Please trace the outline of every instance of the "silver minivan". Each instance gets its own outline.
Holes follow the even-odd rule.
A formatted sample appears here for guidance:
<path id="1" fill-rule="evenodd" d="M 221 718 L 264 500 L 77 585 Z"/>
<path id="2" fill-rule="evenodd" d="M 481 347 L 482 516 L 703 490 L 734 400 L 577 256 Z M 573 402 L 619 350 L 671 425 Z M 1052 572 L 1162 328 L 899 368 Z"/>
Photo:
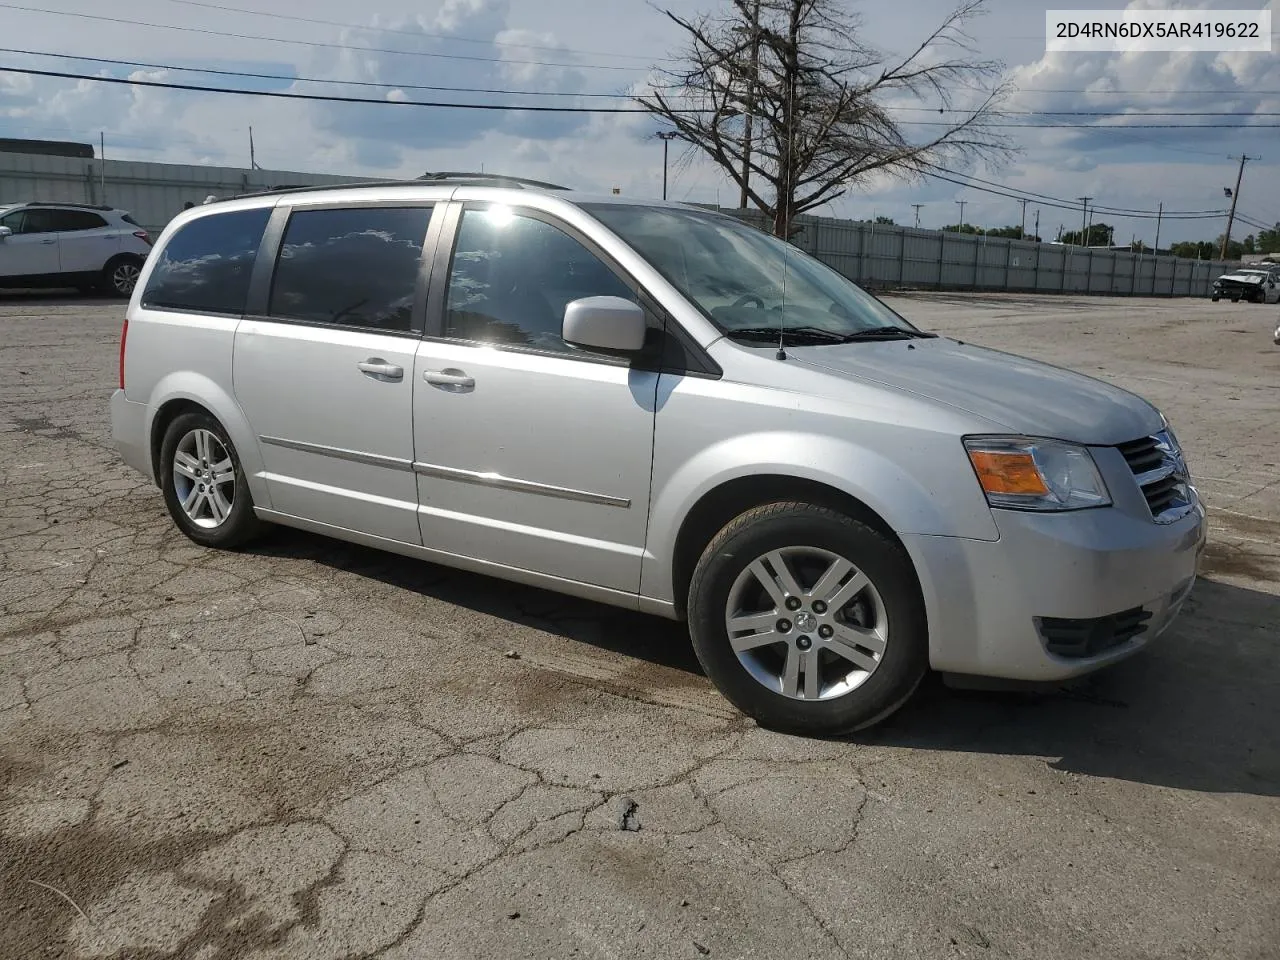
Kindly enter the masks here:
<path id="1" fill-rule="evenodd" d="M 866 727 L 904 704 L 927 671 L 1031 681 L 1060 681 L 1124 659 L 1165 631 L 1194 584 L 1206 518 L 1173 431 L 1157 409 L 1139 397 L 1089 377 L 923 331 L 820 261 L 731 217 L 675 204 L 592 198 L 520 182 L 468 179 L 283 191 L 211 204 L 180 214 L 162 234 L 131 300 L 120 348 L 120 384 L 110 403 L 115 442 L 125 461 L 158 483 L 175 524 L 197 544 L 232 549 L 275 523 L 686 622 L 701 665 L 727 698 L 763 725 L 824 735 Z"/>

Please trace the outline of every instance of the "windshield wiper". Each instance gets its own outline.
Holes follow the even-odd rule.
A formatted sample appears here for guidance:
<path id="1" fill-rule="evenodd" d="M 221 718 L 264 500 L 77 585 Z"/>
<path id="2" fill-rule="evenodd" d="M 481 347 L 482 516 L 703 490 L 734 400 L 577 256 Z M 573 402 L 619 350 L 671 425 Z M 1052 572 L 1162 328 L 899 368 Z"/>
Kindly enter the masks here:
<path id="1" fill-rule="evenodd" d="M 798 338 L 836 344 L 846 342 L 845 335 L 813 326 L 784 326 L 776 325 L 771 327 L 734 328 L 726 331 L 726 336 L 733 338 L 737 337 L 768 342 L 777 342 L 781 339 Z"/>
<path id="2" fill-rule="evenodd" d="M 842 342 L 855 342 L 865 340 L 936 338 L 936 334 L 919 331 L 896 326 L 882 326 L 858 331 L 842 336 Z"/>

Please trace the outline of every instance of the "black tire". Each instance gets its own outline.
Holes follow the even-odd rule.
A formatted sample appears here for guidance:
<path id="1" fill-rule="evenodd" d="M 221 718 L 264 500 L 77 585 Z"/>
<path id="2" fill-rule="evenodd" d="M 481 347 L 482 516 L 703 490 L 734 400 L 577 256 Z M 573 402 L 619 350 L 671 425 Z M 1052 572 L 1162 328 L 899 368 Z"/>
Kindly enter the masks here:
<path id="1" fill-rule="evenodd" d="M 1213 302 L 1219 302 L 1220 298 L 1221 297 L 1217 295 L 1213 295 L 1211 298 L 1212 303 Z"/>
<path id="2" fill-rule="evenodd" d="M 232 550 L 249 542 L 261 532 L 263 525 L 254 514 L 252 498 L 238 454 L 224 428 L 213 416 L 203 411 L 193 411 L 179 416 L 167 427 L 161 444 L 158 477 L 165 504 L 176 525 L 189 539 L 203 546 Z M 203 429 L 214 435 L 232 462 L 234 474 L 231 509 L 217 526 L 202 526 L 187 515 L 180 501 L 175 473 L 175 457 L 179 446 L 190 433 Z"/>
<path id="3" fill-rule="evenodd" d="M 918 584 L 911 560 L 899 544 L 872 528 L 837 511 L 802 502 L 778 502 L 751 509 L 728 524 L 705 549 L 692 578 L 688 601 L 688 622 L 695 651 L 705 671 L 725 697 L 764 727 L 784 732 L 814 736 L 831 736 L 866 728 L 889 716 L 909 700 L 928 670 L 928 628 Z M 732 649 L 725 618 L 734 581 L 758 558 L 789 547 L 807 547 L 835 554 L 852 563 L 869 578 L 881 598 L 888 626 L 888 640 L 877 667 L 854 690 L 830 699 L 798 700 L 766 687 L 751 674 Z"/>
<path id="4" fill-rule="evenodd" d="M 139 257 L 131 255 L 122 255 L 113 258 L 104 267 L 102 273 L 101 288 L 108 294 L 119 299 L 130 299 L 144 263 Z"/>

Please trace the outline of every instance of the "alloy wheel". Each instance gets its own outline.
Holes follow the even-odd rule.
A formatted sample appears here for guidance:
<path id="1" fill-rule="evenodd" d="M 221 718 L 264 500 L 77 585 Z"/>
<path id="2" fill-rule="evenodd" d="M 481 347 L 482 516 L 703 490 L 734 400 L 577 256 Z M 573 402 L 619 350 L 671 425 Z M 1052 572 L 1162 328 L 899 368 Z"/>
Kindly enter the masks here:
<path id="1" fill-rule="evenodd" d="M 122 295 L 131 295 L 140 276 L 140 269 L 136 264 L 127 262 L 116 265 L 111 275 L 111 282 L 115 290 Z"/>
<path id="2" fill-rule="evenodd" d="M 217 435 L 206 429 L 194 429 L 183 435 L 176 448 L 172 467 L 175 494 L 180 507 L 189 520 L 197 526 L 206 529 L 214 529 L 222 525 L 230 515 L 235 501 L 235 466 L 229 453 Z"/>
<path id="3" fill-rule="evenodd" d="M 829 700 L 846 695 L 864 684 L 881 664 L 890 637 L 884 601 L 872 581 L 849 560 L 827 550 L 810 547 L 788 547 L 760 556 L 740 573 L 729 592 L 725 613 L 725 625 L 731 647 L 741 664 L 756 681 L 781 696 L 801 700 Z"/>

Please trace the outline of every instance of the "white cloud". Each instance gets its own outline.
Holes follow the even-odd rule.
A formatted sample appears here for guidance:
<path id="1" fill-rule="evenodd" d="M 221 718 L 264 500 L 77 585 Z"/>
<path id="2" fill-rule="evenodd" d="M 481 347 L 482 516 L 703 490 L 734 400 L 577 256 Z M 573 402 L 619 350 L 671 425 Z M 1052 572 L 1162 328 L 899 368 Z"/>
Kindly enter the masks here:
<path id="1" fill-rule="evenodd" d="M 345 0 L 278 0 L 272 12 L 336 21 L 365 22 L 397 32 L 381 33 L 239 15 L 179 11 L 160 0 L 113 10 L 112 16 L 194 25 L 222 31 L 343 44 L 341 49 L 231 40 L 0 10 L 0 30 L 35 49 L 385 84 L 386 88 L 277 83 L 138 69 L 136 78 L 322 92 L 398 101 L 514 102 L 516 96 L 413 89 L 422 85 L 544 91 L 567 94 L 636 92 L 652 79 L 649 56 L 666 54 L 680 39 L 659 11 L 631 0 L 541 0 L 536 4 L 506 0 L 379 0 L 379 16 L 365 15 Z M 437 169 L 485 169 L 565 183 L 594 191 L 658 196 L 662 185 L 662 144 L 651 137 L 660 125 L 645 115 L 568 115 L 423 109 L 400 105 L 347 105 L 222 96 L 0 74 L 0 134 L 95 141 L 105 128 L 109 156 L 247 165 L 248 126 L 255 129 L 259 163 L 274 169 L 399 176 Z M 1280 58 L 1264 54 L 1044 54 L 1043 9 L 1060 2 L 998 4 L 973 30 L 984 55 L 1014 63 L 1010 76 L 1026 90 L 1009 105 L 1013 110 L 1280 112 L 1280 84 Z M 1220 187 L 1235 180 L 1230 154 L 1265 154 L 1273 164 L 1278 130 L 1139 129 L 1139 118 L 1063 117 L 1064 121 L 1101 124 L 1108 130 L 1014 130 L 1026 150 L 1006 167 L 966 171 L 1026 191 L 1134 208 L 1215 209 L 1225 204 Z M 924 224 L 953 223 L 965 198 L 967 220 L 992 225 L 1018 222 L 1022 206 L 1015 201 L 937 181 L 911 183 L 877 176 L 861 189 L 819 213 L 865 217 L 877 212 L 911 223 L 911 203 L 924 202 Z M 945 15 L 953 0 L 915 0 L 912 4 L 861 4 L 871 41 L 888 50 L 903 45 Z M 673 199 L 734 203 L 738 191 L 704 160 L 686 161 L 678 143 L 671 144 L 670 192 Z M 1280 218 L 1280 202 L 1265 184 L 1274 172 L 1259 164 L 1247 173 L 1241 208 L 1260 219 Z M 1221 222 L 1165 222 L 1161 240 L 1217 235 Z M 12 57 L 13 65 L 97 73 L 101 66 Z M 1041 233 L 1078 225 L 1078 214 L 1042 208 Z M 555 96 L 535 102 L 602 105 L 627 102 Z M 379 52 L 372 46 L 483 59 L 447 59 Z M 1146 221 L 1116 221 L 1122 235 L 1155 227 Z M 680 11 L 713 6 L 720 0 L 679 0 Z M 1193 124 L 1217 119 L 1161 118 L 1161 122 Z M 1078 93 L 1030 93 L 1031 89 L 1085 91 Z M 1010 122 L 1043 123 L 1047 118 L 1017 118 Z M 1244 123 L 1249 117 L 1229 117 L 1215 122 Z M 1029 227 L 1037 204 L 1028 205 Z"/>

